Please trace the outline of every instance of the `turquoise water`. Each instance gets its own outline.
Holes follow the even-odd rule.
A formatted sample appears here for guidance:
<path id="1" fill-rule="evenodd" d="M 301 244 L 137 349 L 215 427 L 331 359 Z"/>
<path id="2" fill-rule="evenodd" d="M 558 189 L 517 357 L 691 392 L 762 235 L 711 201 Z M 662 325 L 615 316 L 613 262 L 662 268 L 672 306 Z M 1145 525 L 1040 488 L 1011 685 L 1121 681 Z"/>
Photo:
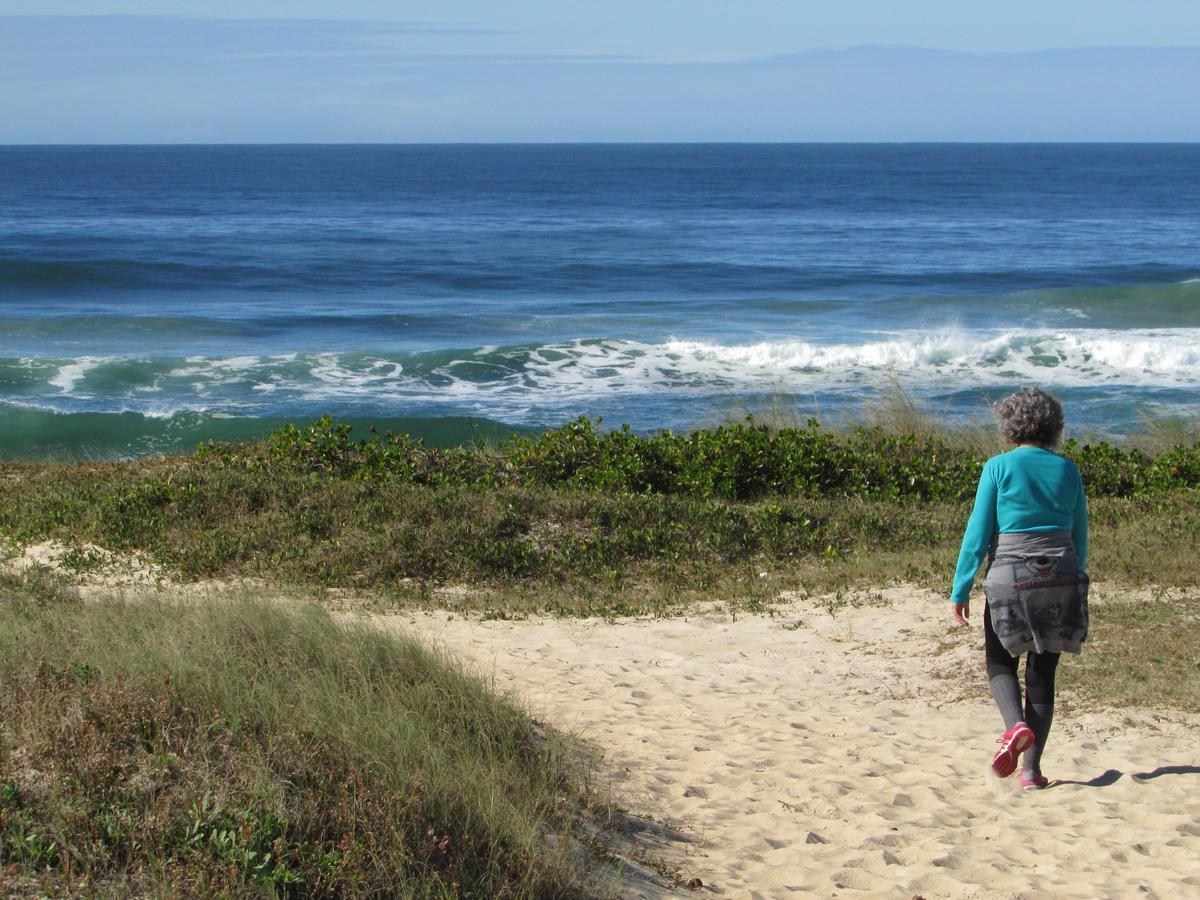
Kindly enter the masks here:
<path id="1" fill-rule="evenodd" d="M 243 439 L 324 414 L 418 432 L 442 444 L 516 428 L 551 427 L 583 414 L 645 430 L 702 425 L 767 400 L 826 418 L 852 415 L 866 395 L 897 382 L 946 417 L 981 418 L 988 399 L 1033 382 L 1062 394 L 1074 427 L 1119 434 L 1138 430 L 1147 418 L 1200 414 L 1200 146 L 1186 145 L 467 145 L 455 146 L 114 147 L 0 147 L 0 456 L 138 455 L 187 449 L 202 439 Z"/>

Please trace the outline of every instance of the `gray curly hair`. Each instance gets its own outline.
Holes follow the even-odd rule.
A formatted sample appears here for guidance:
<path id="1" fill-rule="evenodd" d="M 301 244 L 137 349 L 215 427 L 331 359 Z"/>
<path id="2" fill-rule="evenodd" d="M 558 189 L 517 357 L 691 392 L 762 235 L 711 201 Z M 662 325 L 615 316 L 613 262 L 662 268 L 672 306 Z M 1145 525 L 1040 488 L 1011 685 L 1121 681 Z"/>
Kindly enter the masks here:
<path id="1" fill-rule="evenodd" d="M 997 403 L 994 410 L 1003 438 L 1014 444 L 1033 444 L 1048 448 L 1056 445 L 1060 439 L 1064 423 L 1064 413 L 1062 405 L 1055 397 L 1037 388 L 1029 387 L 1016 392 Z"/>

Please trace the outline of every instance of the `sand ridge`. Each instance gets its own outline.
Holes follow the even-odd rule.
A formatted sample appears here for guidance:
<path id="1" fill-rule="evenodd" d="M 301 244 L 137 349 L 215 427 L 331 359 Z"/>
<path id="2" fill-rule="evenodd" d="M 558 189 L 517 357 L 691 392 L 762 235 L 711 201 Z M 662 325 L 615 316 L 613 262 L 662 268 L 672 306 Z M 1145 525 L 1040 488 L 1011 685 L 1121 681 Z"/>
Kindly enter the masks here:
<path id="1" fill-rule="evenodd" d="M 1023 898 L 1027 897 L 1200 897 L 1200 750 L 1195 739 L 1200 717 L 1085 711 L 1064 697 L 1043 769 L 1060 782 L 1043 792 L 1021 793 L 1014 779 L 991 778 L 988 765 L 1001 724 L 985 690 L 980 633 L 952 628 L 944 601 L 926 591 L 901 586 L 845 599 L 784 597 L 771 615 L 731 615 L 717 605 L 675 618 L 482 620 L 444 612 L 412 612 L 372 617 L 378 626 L 430 639 L 524 700 L 536 715 L 595 742 L 606 754 L 616 800 L 632 811 L 664 821 L 692 838 L 661 850 L 686 879 L 700 878 L 702 894 L 743 898 L 853 896 Z M 623 896 L 697 895 L 685 888 L 639 883 Z"/>

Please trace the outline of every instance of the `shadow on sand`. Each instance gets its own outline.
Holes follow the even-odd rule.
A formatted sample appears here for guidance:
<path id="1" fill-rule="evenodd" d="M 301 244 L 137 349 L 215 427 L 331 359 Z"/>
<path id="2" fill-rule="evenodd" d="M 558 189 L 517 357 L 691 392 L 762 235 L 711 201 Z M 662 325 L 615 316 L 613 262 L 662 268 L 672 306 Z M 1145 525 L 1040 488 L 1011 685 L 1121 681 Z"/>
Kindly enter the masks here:
<path id="1" fill-rule="evenodd" d="M 1160 766 L 1151 771 L 1131 774 L 1132 780 L 1138 783 L 1144 783 L 1166 775 L 1200 775 L 1200 766 L 1188 765 L 1170 765 L 1168 766 Z"/>
<path id="2" fill-rule="evenodd" d="M 1130 778 L 1136 783 L 1146 783 L 1160 777 L 1170 775 L 1200 775 L 1200 766 L 1188 765 L 1169 765 L 1158 767 L 1150 771 L 1130 774 Z M 1108 787 L 1115 783 L 1123 777 L 1124 773 L 1114 769 L 1108 769 L 1103 773 L 1089 780 L 1085 781 L 1062 779 L 1052 781 L 1048 787 L 1072 785 L 1087 787 Z"/>
<path id="3" fill-rule="evenodd" d="M 1114 769 L 1108 769 L 1103 773 L 1087 781 L 1082 781 L 1062 779 L 1057 779 L 1051 782 L 1050 788 L 1069 785 L 1089 787 L 1107 787 L 1117 782 L 1125 773 Z"/>

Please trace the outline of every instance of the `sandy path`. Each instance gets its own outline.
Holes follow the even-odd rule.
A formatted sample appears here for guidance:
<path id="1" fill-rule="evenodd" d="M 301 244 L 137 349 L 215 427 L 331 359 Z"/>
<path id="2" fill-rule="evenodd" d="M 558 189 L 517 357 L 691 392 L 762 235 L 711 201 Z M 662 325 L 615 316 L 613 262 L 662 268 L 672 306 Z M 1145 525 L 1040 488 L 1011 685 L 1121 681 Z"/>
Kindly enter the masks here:
<path id="1" fill-rule="evenodd" d="M 537 715 L 596 742 L 608 754 L 616 798 L 633 811 L 663 819 L 696 839 L 667 853 L 688 878 L 701 878 L 707 892 L 728 897 L 888 896 L 903 897 L 1200 897 L 1200 718 L 1082 714 L 1068 702 L 1061 708 L 1043 768 L 1060 783 L 1042 792 L 1022 795 L 1012 778 L 1001 783 L 987 774 L 999 717 L 982 692 L 981 637 L 949 629 L 942 603 L 928 593 L 900 588 L 884 591 L 867 604 L 830 610 L 814 600 L 791 600 L 769 616 L 730 616 L 717 610 L 674 619 L 479 621 L 435 612 L 376 617 L 381 626 L 430 638 L 523 698 Z"/>

